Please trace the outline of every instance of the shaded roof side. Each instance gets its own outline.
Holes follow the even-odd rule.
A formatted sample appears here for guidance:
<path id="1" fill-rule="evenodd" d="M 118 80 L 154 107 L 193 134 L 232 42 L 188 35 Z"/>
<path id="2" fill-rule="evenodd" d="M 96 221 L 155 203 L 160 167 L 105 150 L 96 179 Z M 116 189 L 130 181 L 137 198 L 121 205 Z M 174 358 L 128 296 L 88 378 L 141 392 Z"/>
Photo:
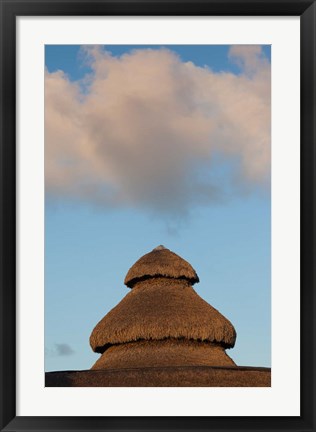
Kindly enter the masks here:
<path id="1" fill-rule="evenodd" d="M 171 279 L 151 279 L 137 285 L 133 290 L 96 325 L 90 337 L 90 344 L 93 350 L 102 353 L 111 345 L 139 340 L 161 340 L 167 338 L 182 338 L 219 343 L 227 349 L 235 345 L 236 333 L 232 324 L 219 312 L 200 297 L 186 281 Z"/>
<path id="2" fill-rule="evenodd" d="M 186 279 L 193 285 L 195 283 L 200 281 L 194 269 L 187 261 L 168 249 L 167 249 L 160 246 L 149 253 L 141 257 L 129 270 L 124 281 L 125 285 L 131 288 L 140 280 L 144 280 L 149 278 L 162 276 L 163 277 Z"/>
<path id="3" fill-rule="evenodd" d="M 243 367 L 223 367 L 201 366 L 176 366 L 172 367 L 137 368 L 125 369 L 70 371 L 45 372 L 45 386 L 49 387 L 164 387 L 271 387 L 271 369 L 267 368 Z"/>

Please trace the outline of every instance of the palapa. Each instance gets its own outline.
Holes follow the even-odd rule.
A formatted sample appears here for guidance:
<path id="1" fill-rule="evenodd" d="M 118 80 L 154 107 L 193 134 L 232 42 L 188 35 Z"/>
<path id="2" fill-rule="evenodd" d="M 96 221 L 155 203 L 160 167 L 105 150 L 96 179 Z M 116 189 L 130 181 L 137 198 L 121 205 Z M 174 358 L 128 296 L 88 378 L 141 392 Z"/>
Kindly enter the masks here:
<path id="1" fill-rule="evenodd" d="M 236 339 L 236 332 L 232 324 L 218 311 L 201 298 L 194 290 L 191 285 L 199 280 L 195 271 L 189 263 L 163 246 L 160 246 L 138 260 L 129 270 L 125 279 L 125 284 L 133 289 L 95 327 L 90 337 L 90 345 L 94 351 L 103 354 L 93 367 L 93 369 L 145 366 L 178 365 L 214 365 L 223 366 L 236 364 L 225 354 L 225 349 L 233 347 Z"/>

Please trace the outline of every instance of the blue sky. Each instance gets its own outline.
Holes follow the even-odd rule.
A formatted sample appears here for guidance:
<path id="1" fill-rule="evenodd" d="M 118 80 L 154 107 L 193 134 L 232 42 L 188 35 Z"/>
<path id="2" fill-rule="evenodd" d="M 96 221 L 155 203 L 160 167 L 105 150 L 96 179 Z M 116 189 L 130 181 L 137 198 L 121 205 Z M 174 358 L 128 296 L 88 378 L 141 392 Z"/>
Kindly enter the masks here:
<path id="1" fill-rule="evenodd" d="M 188 46 L 110 46 L 104 47 L 46 46 L 45 127 L 45 365 L 46 371 L 89 369 L 98 358 L 89 345 L 90 333 L 99 320 L 130 291 L 122 282 L 128 270 L 137 259 L 161 243 L 190 262 L 199 275 L 200 283 L 194 287 L 199 295 L 215 307 L 234 324 L 237 332 L 236 346 L 227 352 L 238 365 L 271 366 L 271 275 L 270 128 L 270 47 Z"/>

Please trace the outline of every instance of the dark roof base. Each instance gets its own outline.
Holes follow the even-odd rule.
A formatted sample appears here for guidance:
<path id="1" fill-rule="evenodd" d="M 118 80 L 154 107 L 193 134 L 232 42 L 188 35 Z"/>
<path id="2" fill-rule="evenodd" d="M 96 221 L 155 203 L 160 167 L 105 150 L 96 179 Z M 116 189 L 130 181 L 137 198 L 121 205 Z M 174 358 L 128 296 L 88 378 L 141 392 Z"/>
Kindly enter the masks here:
<path id="1" fill-rule="evenodd" d="M 221 367 L 199 366 L 175 366 L 173 367 L 162 367 L 140 368 L 74 371 L 48 372 L 45 375 L 45 386 L 48 387 L 271 387 L 271 368 L 249 367 Z"/>

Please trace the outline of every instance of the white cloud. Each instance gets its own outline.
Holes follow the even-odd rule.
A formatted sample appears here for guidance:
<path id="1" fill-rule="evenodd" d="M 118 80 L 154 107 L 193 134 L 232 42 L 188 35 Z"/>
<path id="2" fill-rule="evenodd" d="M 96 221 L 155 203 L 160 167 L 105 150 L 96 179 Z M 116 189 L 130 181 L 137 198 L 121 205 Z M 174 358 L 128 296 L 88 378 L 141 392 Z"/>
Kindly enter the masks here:
<path id="1" fill-rule="evenodd" d="M 117 57 L 96 47 L 84 49 L 94 73 L 84 81 L 88 91 L 81 92 L 81 83 L 72 83 L 63 72 L 46 73 L 45 84 L 45 171 L 47 192 L 58 196 L 72 197 L 107 206 L 125 206 L 145 208 L 150 211 L 168 214 L 177 214 L 188 211 L 198 204 L 208 204 L 221 196 L 222 180 L 219 175 L 214 161 L 219 154 L 222 161 L 232 162 L 231 179 L 239 178 L 240 184 L 257 187 L 267 184 L 270 174 L 270 65 L 259 46 L 233 46 L 228 55 L 242 67 L 240 75 L 229 73 L 214 73 L 211 69 L 198 67 L 190 62 L 184 62 L 174 53 L 166 49 L 156 50 L 142 49 Z"/>

